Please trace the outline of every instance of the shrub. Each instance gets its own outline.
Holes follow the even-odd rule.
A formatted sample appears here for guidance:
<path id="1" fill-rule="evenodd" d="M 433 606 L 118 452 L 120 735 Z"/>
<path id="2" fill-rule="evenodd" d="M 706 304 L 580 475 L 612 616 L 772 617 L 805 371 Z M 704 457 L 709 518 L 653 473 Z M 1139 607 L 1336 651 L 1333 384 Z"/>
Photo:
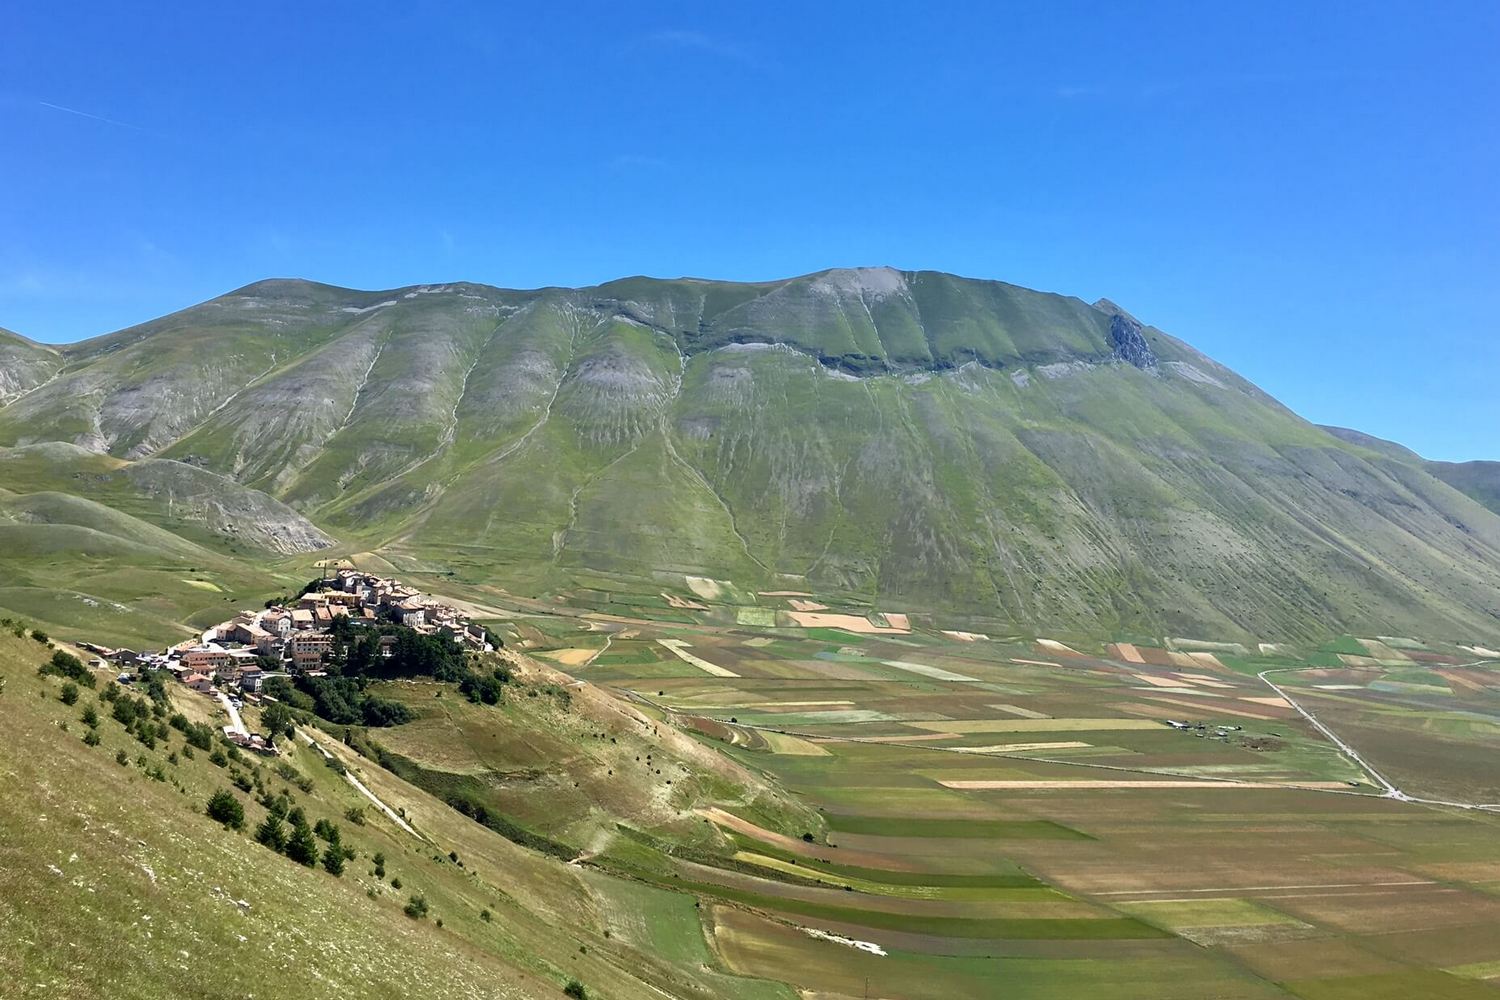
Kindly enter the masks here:
<path id="1" fill-rule="evenodd" d="M 127 766 L 129 763 L 129 758 L 127 753 L 123 750 L 119 750 L 116 755 L 115 762 L 121 766 Z"/>
<path id="2" fill-rule="evenodd" d="M 38 668 L 38 676 L 60 676 L 92 689 L 96 686 L 96 680 L 94 676 L 78 657 L 57 649 L 49 660 Z"/>
<path id="3" fill-rule="evenodd" d="M 227 828 L 238 830 L 244 827 L 244 808 L 233 793 L 226 789 L 220 789 L 209 798 L 206 809 L 207 815 L 216 821 L 220 822 Z"/>
<path id="4" fill-rule="evenodd" d="M 365 813 L 362 807 L 355 806 L 347 808 L 344 814 L 346 820 L 357 826 L 361 826 L 365 825 Z"/>
<path id="5" fill-rule="evenodd" d="M 338 843 L 340 839 L 340 832 L 338 827 L 330 822 L 326 819 L 320 818 L 314 826 L 314 833 L 320 838 L 332 844 Z"/>
<path id="6" fill-rule="evenodd" d="M 412 919 L 424 919 L 430 910 L 424 895 L 412 895 L 403 909 L 405 914 Z"/>
<path id="7" fill-rule="evenodd" d="M 31 633 L 31 637 L 37 642 L 44 645 L 50 644 L 50 638 L 46 632 L 34 628 Z"/>
<path id="8" fill-rule="evenodd" d="M 402 883 L 398 876 L 398 878 L 393 878 L 390 883 L 392 888 L 398 890 L 402 887 Z"/>
<path id="9" fill-rule="evenodd" d="M 228 758 L 221 748 L 215 748 L 209 758 L 212 763 L 219 767 L 227 767 L 229 762 Z"/>
<path id="10" fill-rule="evenodd" d="M 485 922 L 491 922 L 492 918 L 491 911 L 487 908 L 481 910 L 480 919 Z"/>
<path id="11" fill-rule="evenodd" d="M 100 722 L 97 710 L 95 706 L 91 704 L 83 709 L 80 718 L 85 725 L 91 728 L 97 728 Z"/>
<path id="12" fill-rule="evenodd" d="M 59 698 L 62 703 L 66 705 L 71 706 L 77 703 L 79 696 L 79 689 L 77 684 L 71 681 L 67 681 L 62 686 L 59 694 Z"/>
<path id="13" fill-rule="evenodd" d="M 90 728 L 85 733 L 83 737 L 83 741 L 86 745 L 91 747 L 98 746 L 101 740 L 97 730 Z"/>
<path id="14" fill-rule="evenodd" d="M 577 1000 L 587 1000 L 588 994 L 586 989 L 577 979 L 570 979 L 563 991 L 564 995 Z"/>

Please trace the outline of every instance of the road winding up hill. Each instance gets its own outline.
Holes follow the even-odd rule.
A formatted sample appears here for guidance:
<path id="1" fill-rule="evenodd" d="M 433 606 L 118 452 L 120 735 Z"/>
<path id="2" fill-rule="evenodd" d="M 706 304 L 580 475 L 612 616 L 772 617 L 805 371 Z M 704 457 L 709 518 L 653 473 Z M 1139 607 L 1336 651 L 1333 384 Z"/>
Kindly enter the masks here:
<path id="1" fill-rule="evenodd" d="M 944 274 L 875 268 L 835 270 L 763 284 L 629 278 L 586 289 L 505 290 L 463 282 L 366 293 L 293 280 L 264 281 L 138 327 L 54 350 L 0 334 L 0 488 L 19 494 L 45 487 L 113 503 L 129 492 L 133 515 L 164 524 L 188 508 L 201 532 L 253 522 L 249 547 L 287 554 L 341 541 L 536 592 L 600 574 L 661 586 L 688 574 L 876 598 L 888 604 L 1093 632 L 1308 637 L 1358 629 L 1452 635 L 1492 635 L 1500 612 L 1500 518 L 1427 464 L 1311 425 L 1223 366 L 1113 305 Z M 37 483 L 36 446 L 70 449 L 48 454 L 67 482 Z M 75 468 L 109 459 L 109 489 Z"/>

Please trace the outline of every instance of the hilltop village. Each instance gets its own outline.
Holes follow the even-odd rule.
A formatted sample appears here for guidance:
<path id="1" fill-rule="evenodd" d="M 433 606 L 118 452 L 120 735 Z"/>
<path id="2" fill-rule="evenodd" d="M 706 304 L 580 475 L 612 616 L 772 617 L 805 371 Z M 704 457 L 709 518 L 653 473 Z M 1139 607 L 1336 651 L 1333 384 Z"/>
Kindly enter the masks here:
<path id="1" fill-rule="evenodd" d="M 346 626 L 359 629 L 382 625 L 398 625 L 425 636 L 447 635 L 464 650 L 486 652 L 495 649 L 493 635 L 456 609 L 395 580 L 345 568 L 330 578 L 313 581 L 294 601 L 268 604 L 263 610 L 243 611 L 193 638 L 157 652 L 139 652 L 84 643 L 79 645 L 100 658 L 95 666 L 109 664 L 121 670 L 119 681 L 130 684 L 138 670 L 166 670 L 189 689 L 222 700 L 232 722 L 223 731 L 234 742 L 253 750 L 275 752 L 267 740 L 246 730 L 237 712 L 241 698 L 257 699 L 266 681 L 273 677 L 319 677 L 334 647 L 335 631 Z M 379 638 L 380 655 L 390 657 L 398 639 L 387 633 Z"/>

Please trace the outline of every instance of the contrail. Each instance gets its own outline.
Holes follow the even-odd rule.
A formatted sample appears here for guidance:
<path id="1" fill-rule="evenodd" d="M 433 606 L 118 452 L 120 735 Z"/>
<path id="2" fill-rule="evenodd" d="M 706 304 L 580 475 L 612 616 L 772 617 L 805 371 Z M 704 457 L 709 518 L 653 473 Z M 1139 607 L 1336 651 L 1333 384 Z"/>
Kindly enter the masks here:
<path id="1" fill-rule="evenodd" d="M 120 121 L 38 99 L 39 104 L 45 107 L 107 124 L 126 128 L 137 131 L 147 131 L 143 128 L 130 123 Z"/>

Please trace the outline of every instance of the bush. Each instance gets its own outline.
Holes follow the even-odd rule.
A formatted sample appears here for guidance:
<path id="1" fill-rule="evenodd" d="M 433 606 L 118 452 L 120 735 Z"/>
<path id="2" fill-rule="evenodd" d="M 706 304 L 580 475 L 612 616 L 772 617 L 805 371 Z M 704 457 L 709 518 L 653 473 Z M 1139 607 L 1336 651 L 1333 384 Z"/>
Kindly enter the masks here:
<path id="1" fill-rule="evenodd" d="M 491 922 L 492 918 L 491 911 L 487 908 L 481 910 L 480 919 L 485 922 Z"/>
<path id="2" fill-rule="evenodd" d="M 37 642 L 44 645 L 50 645 L 50 638 L 46 632 L 34 628 L 31 633 L 31 637 Z"/>
<path id="3" fill-rule="evenodd" d="M 362 826 L 366 823 L 364 807 L 353 806 L 346 809 L 344 816 L 347 821 L 356 826 Z"/>
<path id="4" fill-rule="evenodd" d="M 121 766 L 127 766 L 129 763 L 129 758 L 127 753 L 123 750 L 119 750 L 116 755 L 116 763 Z"/>
<path id="5" fill-rule="evenodd" d="M 586 989 L 577 979 L 570 979 L 563 991 L 564 995 L 577 1000 L 587 1000 L 588 994 Z"/>
<path id="6" fill-rule="evenodd" d="M 71 706 L 77 703 L 79 696 L 79 688 L 77 684 L 71 681 L 68 681 L 63 684 L 59 694 L 59 698 L 62 703 L 66 705 Z"/>
<path id="7" fill-rule="evenodd" d="M 399 725 L 412 721 L 416 717 L 414 712 L 401 702 L 366 694 L 361 701 L 360 708 L 364 724 L 371 727 L 387 727 Z"/>
<path id="8" fill-rule="evenodd" d="M 402 887 L 402 883 L 398 876 L 398 878 L 393 878 L 390 883 L 392 888 L 398 890 Z"/>
<path id="9" fill-rule="evenodd" d="M 100 722 L 98 713 L 96 707 L 91 704 L 84 708 L 80 717 L 81 721 L 87 726 L 91 728 L 97 728 Z"/>
<path id="10" fill-rule="evenodd" d="M 314 833 L 320 838 L 332 844 L 340 842 L 340 832 L 338 826 L 321 817 L 314 826 Z"/>
<path id="11" fill-rule="evenodd" d="M 244 826 L 244 808 L 233 793 L 226 789 L 220 789 L 209 798 L 205 813 L 211 818 L 223 824 L 227 828 L 239 830 Z"/>
<path id="12" fill-rule="evenodd" d="M 57 649 L 49 660 L 38 668 L 38 676 L 58 676 L 74 681 L 83 686 L 92 689 L 96 687 L 96 680 L 94 676 L 78 657 Z"/>
<path id="13" fill-rule="evenodd" d="M 222 748 L 215 748 L 210 755 L 210 761 L 215 765 L 222 768 L 228 766 L 229 760 Z"/>
<path id="14" fill-rule="evenodd" d="M 98 746 L 101 740 L 97 730 L 90 728 L 85 733 L 83 737 L 83 741 L 86 745 L 91 747 Z"/>
<path id="15" fill-rule="evenodd" d="M 404 914 L 413 919 L 423 919 L 429 914 L 429 907 L 424 895 L 412 895 L 404 908 Z"/>

